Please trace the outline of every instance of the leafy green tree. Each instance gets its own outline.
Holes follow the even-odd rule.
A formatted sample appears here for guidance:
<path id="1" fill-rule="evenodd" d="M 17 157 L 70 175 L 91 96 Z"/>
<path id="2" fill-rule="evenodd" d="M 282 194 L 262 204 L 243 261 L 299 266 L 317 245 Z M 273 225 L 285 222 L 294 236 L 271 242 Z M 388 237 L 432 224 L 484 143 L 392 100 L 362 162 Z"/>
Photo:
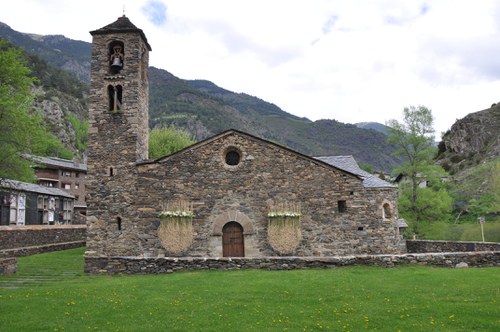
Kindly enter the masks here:
<path id="1" fill-rule="evenodd" d="M 423 106 L 411 106 L 403 109 L 403 121 L 391 120 L 386 124 L 390 127 L 388 142 L 398 147 L 395 155 L 403 157 L 405 161 L 402 166 L 396 169 L 396 173 L 405 175 L 409 182 L 400 184 L 399 212 L 402 216 L 410 221 L 414 232 L 418 234 L 418 223 L 424 220 L 430 221 L 448 219 L 451 212 L 452 200 L 446 188 L 446 184 L 441 181 L 442 177 L 446 176 L 446 172 L 432 161 L 436 151 L 434 140 L 433 118 L 431 110 Z M 426 184 L 425 188 L 419 187 L 422 183 Z"/>
<path id="2" fill-rule="evenodd" d="M 36 154 L 44 156 L 54 154 L 62 151 L 71 156 L 71 152 L 63 148 L 61 143 L 52 135 L 48 133 L 39 114 L 35 113 L 32 109 L 33 97 L 29 90 L 37 79 L 30 76 L 30 71 L 26 65 L 24 55 L 21 51 L 5 41 L 0 39 L 0 179 L 7 178 L 25 181 L 33 181 L 34 173 L 29 161 L 21 157 L 23 153 Z"/>
<path id="3" fill-rule="evenodd" d="M 155 128 L 150 131 L 149 140 L 149 158 L 156 159 L 170 154 L 180 150 L 195 143 L 195 141 L 191 138 L 189 134 L 172 126 L 165 128 Z"/>
<path id="4" fill-rule="evenodd" d="M 38 126 L 38 119 L 30 116 L 28 112 L 32 102 L 32 97 L 30 93 L 30 88 L 34 80 L 28 76 L 30 71 L 22 61 L 22 55 L 20 51 L 10 47 L 5 41 L 0 40 L 0 150 L 0 178 L 9 178 L 27 181 L 32 180 L 33 176 L 33 172 L 28 161 L 21 159 L 19 155 L 20 152 L 29 152 L 32 132 L 32 128 Z"/>
<path id="5" fill-rule="evenodd" d="M 438 189 L 432 188 L 417 188 L 416 193 L 416 202 L 411 201 L 412 195 L 408 187 L 402 189 L 402 191 L 398 201 L 398 207 L 400 214 L 404 214 L 405 219 L 412 221 L 413 231 L 417 234 L 418 227 L 417 223 L 425 220 L 430 221 L 445 220 L 449 219 L 453 200 L 445 188 Z"/>
<path id="6" fill-rule="evenodd" d="M 494 162 L 489 171 L 490 171 L 489 175 L 485 180 L 486 185 L 484 189 L 484 193 L 478 197 L 470 199 L 468 208 L 471 213 L 475 218 L 489 214 L 496 215 L 500 210 L 500 159 Z"/>
<path id="7" fill-rule="evenodd" d="M 84 120 L 80 120 L 76 115 L 69 113 L 66 116 L 72 125 L 75 131 L 76 136 L 75 138 L 76 142 L 76 146 L 79 151 L 83 153 L 87 148 L 88 126 L 88 121 Z"/>

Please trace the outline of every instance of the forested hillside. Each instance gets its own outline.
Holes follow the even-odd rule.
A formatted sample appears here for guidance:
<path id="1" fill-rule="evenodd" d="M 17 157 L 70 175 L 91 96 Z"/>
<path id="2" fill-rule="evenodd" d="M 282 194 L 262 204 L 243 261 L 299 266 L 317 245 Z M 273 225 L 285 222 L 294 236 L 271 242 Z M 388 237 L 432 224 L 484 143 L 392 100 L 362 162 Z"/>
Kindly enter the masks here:
<path id="1" fill-rule="evenodd" d="M 400 162 L 392 155 L 394 148 L 386 143 L 386 136 L 381 132 L 371 129 L 365 129 L 331 120 L 312 121 L 289 114 L 273 104 L 243 93 L 231 92 L 205 80 L 183 80 L 162 69 L 150 67 L 150 127 L 168 126 L 174 125 L 187 131 L 198 141 L 227 129 L 234 128 L 275 142 L 312 156 L 340 155 L 353 155 L 360 163 L 370 165 L 373 169 L 389 171 Z M 34 65 L 32 69 L 41 82 L 36 99 L 36 107 L 42 109 L 55 134 L 78 155 L 82 156 L 85 143 L 81 133 L 85 126 L 87 84 L 89 80 L 91 44 L 66 38 L 62 36 L 42 36 L 17 32 L 0 22 L 0 36 L 23 48 L 32 55 L 30 60 Z"/>

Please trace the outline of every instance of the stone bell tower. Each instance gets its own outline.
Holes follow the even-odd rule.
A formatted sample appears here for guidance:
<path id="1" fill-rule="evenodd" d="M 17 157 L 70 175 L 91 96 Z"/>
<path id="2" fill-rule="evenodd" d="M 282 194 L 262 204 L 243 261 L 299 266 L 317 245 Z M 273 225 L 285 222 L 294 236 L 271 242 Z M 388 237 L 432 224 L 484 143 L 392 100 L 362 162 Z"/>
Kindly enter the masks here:
<path id="1" fill-rule="evenodd" d="M 88 249 L 102 253 L 103 245 L 98 242 L 112 241 L 116 242 L 127 229 L 126 224 L 134 220 L 132 208 L 136 176 L 135 166 L 137 162 L 148 158 L 148 116 L 149 100 L 148 65 L 150 46 L 143 31 L 135 26 L 127 17 L 122 16 L 112 23 L 102 28 L 90 32 L 92 37 L 91 79 L 89 97 L 88 175 L 87 196 Z"/>

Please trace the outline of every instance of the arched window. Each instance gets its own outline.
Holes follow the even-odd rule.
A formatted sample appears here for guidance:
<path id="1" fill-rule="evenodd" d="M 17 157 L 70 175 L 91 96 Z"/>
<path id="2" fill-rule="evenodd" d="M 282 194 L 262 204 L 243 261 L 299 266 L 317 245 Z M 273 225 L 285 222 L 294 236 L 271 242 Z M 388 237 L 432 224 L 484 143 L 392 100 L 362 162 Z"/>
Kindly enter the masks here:
<path id="1" fill-rule="evenodd" d="M 122 102 L 122 86 L 120 85 L 115 86 L 109 85 L 108 87 L 109 111 L 117 112 L 121 110 Z"/>
<path id="2" fill-rule="evenodd" d="M 388 203 L 384 203 L 382 209 L 382 216 L 384 220 L 387 219 L 391 219 L 392 217 L 392 209 L 390 204 Z"/>
<path id="3" fill-rule="evenodd" d="M 231 150 L 226 153 L 226 155 L 225 159 L 227 164 L 231 166 L 235 166 L 239 164 L 240 160 L 240 154 L 235 150 Z"/>

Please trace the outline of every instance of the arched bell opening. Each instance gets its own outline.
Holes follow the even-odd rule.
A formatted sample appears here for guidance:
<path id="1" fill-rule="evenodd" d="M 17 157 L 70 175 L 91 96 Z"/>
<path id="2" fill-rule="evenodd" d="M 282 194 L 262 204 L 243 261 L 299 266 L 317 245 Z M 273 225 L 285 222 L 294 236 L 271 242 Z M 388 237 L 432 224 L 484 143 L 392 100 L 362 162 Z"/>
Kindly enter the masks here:
<path id="1" fill-rule="evenodd" d="M 120 41 L 112 41 L 109 45 L 109 50 L 108 48 L 109 56 L 109 64 L 110 72 L 113 74 L 117 74 L 123 69 L 125 56 L 124 55 L 124 43 Z"/>

